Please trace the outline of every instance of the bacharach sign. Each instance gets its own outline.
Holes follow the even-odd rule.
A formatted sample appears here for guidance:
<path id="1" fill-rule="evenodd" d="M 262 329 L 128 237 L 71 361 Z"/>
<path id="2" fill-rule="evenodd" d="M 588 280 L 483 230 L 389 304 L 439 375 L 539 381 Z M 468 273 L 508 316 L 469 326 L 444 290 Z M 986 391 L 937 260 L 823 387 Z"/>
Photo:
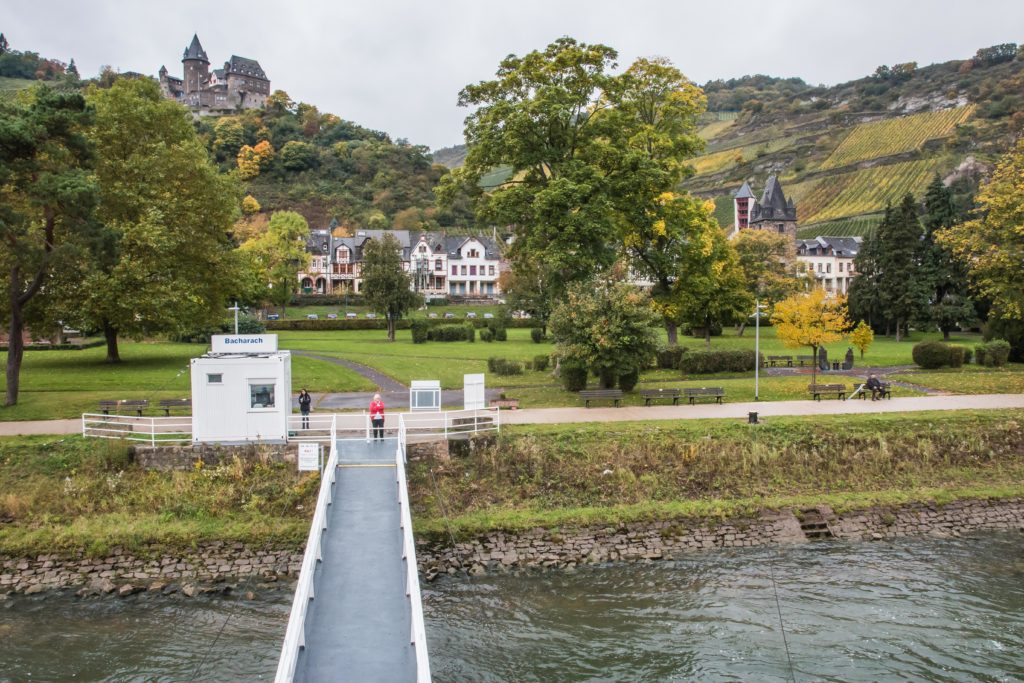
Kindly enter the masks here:
<path id="1" fill-rule="evenodd" d="M 212 353 L 257 353 L 278 352 L 278 336 L 274 334 L 257 334 L 243 335 L 213 335 L 211 339 Z"/>

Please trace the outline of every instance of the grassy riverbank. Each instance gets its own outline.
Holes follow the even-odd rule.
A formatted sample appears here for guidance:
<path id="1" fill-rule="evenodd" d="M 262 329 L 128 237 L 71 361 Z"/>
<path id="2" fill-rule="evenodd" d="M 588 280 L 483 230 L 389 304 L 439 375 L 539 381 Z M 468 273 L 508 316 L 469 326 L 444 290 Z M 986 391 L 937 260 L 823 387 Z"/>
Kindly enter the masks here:
<path id="1" fill-rule="evenodd" d="M 756 427 L 725 420 L 650 425 L 637 423 L 536 426 L 504 429 L 498 444 L 445 463 L 414 463 L 409 467 L 417 532 L 427 536 L 460 538 L 498 529 L 511 530 L 687 517 L 729 517 L 755 514 L 759 510 L 827 504 L 838 510 L 921 501 L 1020 497 L 1024 492 L 1024 410 L 794 418 L 774 418 Z"/>
<path id="2" fill-rule="evenodd" d="M 320 480 L 314 475 L 298 475 L 292 465 L 240 462 L 183 472 L 146 471 L 129 461 L 127 447 L 119 442 L 79 438 L 0 438 L 0 555 L 27 556 L 82 549 L 91 556 L 102 556 L 115 546 L 143 553 L 153 545 L 163 550 L 188 549 L 206 541 L 239 541 L 262 546 L 280 544 L 301 547 L 307 535 L 310 516 Z"/>

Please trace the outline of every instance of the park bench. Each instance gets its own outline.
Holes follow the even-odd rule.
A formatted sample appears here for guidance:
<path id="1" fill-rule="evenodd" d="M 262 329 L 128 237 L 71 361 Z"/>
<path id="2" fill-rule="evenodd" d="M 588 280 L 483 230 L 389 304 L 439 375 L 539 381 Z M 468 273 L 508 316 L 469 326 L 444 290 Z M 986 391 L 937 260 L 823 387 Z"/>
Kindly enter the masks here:
<path id="1" fill-rule="evenodd" d="M 814 400 L 820 401 L 822 395 L 835 393 L 839 400 L 845 399 L 847 391 L 846 386 L 842 384 L 812 384 L 808 386 L 808 391 L 811 393 Z"/>
<path id="2" fill-rule="evenodd" d="M 887 398 L 891 399 L 891 384 L 887 382 L 882 382 L 878 392 L 881 398 Z M 859 395 L 859 398 L 864 399 L 868 397 L 873 392 L 864 386 Z"/>
<path id="3" fill-rule="evenodd" d="M 134 410 L 140 418 L 143 411 L 148 407 L 149 401 L 145 399 L 139 399 L 135 400 L 99 400 L 99 407 L 104 415 L 109 415 L 112 409 L 116 415 L 121 409 Z"/>
<path id="4" fill-rule="evenodd" d="M 770 355 L 766 357 L 768 362 L 771 367 L 779 366 L 792 367 L 793 365 L 793 357 L 786 355 Z"/>
<path id="5" fill-rule="evenodd" d="M 597 390 L 583 390 L 579 392 L 579 397 L 585 401 L 585 407 L 589 408 L 590 401 L 595 400 L 609 400 L 613 401 L 615 407 L 619 407 L 623 392 L 619 389 L 599 389 Z"/>
<path id="6" fill-rule="evenodd" d="M 671 399 L 673 405 L 678 405 L 681 393 L 680 389 L 676 388 L 674 389 L 671 388 L 667 389 L 645 389 L 640 391 L 640 395 L 644 399 L 646 407 L 650 405 L 652 401 L 660 399 Z"/>
<path id="7" fill-rule="evenodd" d="M 519 399 L 509 398 L 507 399 L 491 399 L 489 402 L 489 406 L 493 408 L 513 410 L 517 410 L 519 407 Z"/>
<path id="8" fill-rule="evenodd" d="M 172 409 L 184 409 L 191 410 L 191 399 L 161 399 L 158 406 L 165 411 L 165 416 L 169 416 Z"/>
<path id="9" fill-rule="evenodd" d="M 717 403 L 721 404 L 724 396 L 724 388 L 718 387 L 712 387 L 708 388 L 685 388 L 684 392 L 691 405 L 695 404 L 695 399 L 701 397 L 708 397 L 715 398 Z"/>
<path id="10" fill-rule="evenodd" d="M 813 355 L 797 355 L 796 359 L 800 367 L 811 366 L 815 364 L 815 359 Z"/>

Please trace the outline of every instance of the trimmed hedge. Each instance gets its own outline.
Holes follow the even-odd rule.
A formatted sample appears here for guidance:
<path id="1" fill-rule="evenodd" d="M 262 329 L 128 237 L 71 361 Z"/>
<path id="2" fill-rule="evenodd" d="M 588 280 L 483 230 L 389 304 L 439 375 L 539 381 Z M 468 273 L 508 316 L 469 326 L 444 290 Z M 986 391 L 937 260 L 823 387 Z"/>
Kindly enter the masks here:
<path id="1" fill-rule="evenodd" d="M 674 346 L 676 347 L 668 347 L 660 349 L 656 352 L 656 363 L 658 368 L 665 369 L 677 369 L 683 354 L 688 350 L 684 347 Z"/>
<path id="2" fill-rule="evenodd" d="M 432 328 L 428 330 L 428 339 L 431 341 L 447 342 L 458 341 L 468 341 L 467 330 L 471 330 L 474 328 L 463 325 L 443 325 Z"/>
<path id="3" fill-rule="evenodd" d="M 480 331 L 480 340 L 483 342 L 494 342 L 494 334 L 491 329 L 487 328 L 482 328 Z"/>
<path id="4" fill-rule="evenodd" d="M 933 341 L 927 341 L 916 344 L 912 350 L 912 357 L 915 364 L 925 369 L 935 369 L 950 365 L 951 361 L 951 347 L 943 342 Z"/>
<path id="5" fill-rule="evenodd" d="M 502 376 L 519 375 L 523 374 L 525 365 L 521 362 L 497 357 L 490 357 L 487 362 L 487 367 L 489 372 Z"/>
<path id="6" fill-rule="evenodd" d="M 753 350 L 721 350 L 719 351 L 690 351 L 681 356 L 678 366 L 683 374 L 710 374 L 722 372 L 746 372 L 755 370 L 757 358 Z M 761 359 L 763 363 L 763 353 Z"/>
<path id="7" fill-rule="evenodd" d="M 589 372 L 586 367 L 563 361 L 559 367 L 560 376 L 564 389 L 571 392 L 577 392 L 586 389 Z"/>
<path id="8" fill-rule="evenodd" d="M 549 356 L 545 355 L 535 355 L 532 361 L 532 368 L 537 371 L 543 371 L 547 369 L 550 361 Z"/>
<path id="9" fill-rule="evenodd" d="M 636 369 L 625 374 L 619 375 L 618 380 L 619 387 L 624 393 L 632 392 L 639 380 L 639 370 Z"/>
<path id="10" fill-rule="evenodd" d="M 300 293 L 292 296 L 289 306 L 309 306 L 313 305 L 326 306 L 340 306 L 344 305 L 355 306 L 362 306 L 365 300 L 363 296 L 358 294 L 351 294 L 347 296 L 341 295 L 305 294 Z"/>
<path id="11" fill-rule="evenodd" d="M 365 330 L 386 329 L 386 320 L 381 317 L 374 319 L 357 318 L 353 319 L 324 319 L 274 320 L 265 322 L 267 331 L 285 331 L 290 330 L 297 331 L 336 330 Z M 396 329 L 410 329 L 414 321 L 420 321 L 431 327 L 465 324 L 478 328 L 488 327 L 491 320 L 481 319 L 471 319 L 464 322 L 458 319 L 450 318 L 419 318 L 407 319 L 396 320 Z M 531 327 L 529 320 L 512 320 L 508 322 L 507 327 L 523 329 Z"/>
<path id="12" fill-rule="evenodd" d="M 424 320 L 416 320 L 411 323 L 411 328 L 412 340 L 414 344 L 422 344 L 428 342 L 430 329 Z"/>
<path id="13" fill-rule="evenodd" d="M 541 343 L 545 340 L 545 336 L 542 329 L 534 327 L 531 330 L 530 334 L 531 338 L 534 343 Z"/>
<path id="14" fill-rule="evenodd" d="M 975 347 L 976 362 L 980 365 L 988 367 L 1001 367 L 1005 366 L 1009 358 L 1011 350 L 1011 346 L 1008 341 L 998 339 Z"/>

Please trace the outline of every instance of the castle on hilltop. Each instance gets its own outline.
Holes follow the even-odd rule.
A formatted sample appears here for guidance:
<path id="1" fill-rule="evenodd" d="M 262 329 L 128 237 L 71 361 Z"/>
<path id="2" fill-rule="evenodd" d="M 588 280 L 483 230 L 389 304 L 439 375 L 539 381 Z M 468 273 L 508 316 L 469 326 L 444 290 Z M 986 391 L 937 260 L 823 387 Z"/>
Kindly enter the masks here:
<path id="1" fill-rule="evenodd" d="M 196 34 L 189 46 L 185 48 L 182 60 L 183 68 L 183 78 L 172 77 L 165 66 L 160 66 L 159 81 L 164 96 L 180 103 L 200 114 L 224 113 L 242 109 L 260 108 L 264 105 L 270 92 L 270 81 L 256 60 L 232 55 L 221 69 L 210 70 L 210 62 Z"/>
<path id="2" fill-rule="evenodd" d="M 734 224 L 730 236 L 738 235 L 740 231 L 748 229 L 765 230 L 787 235 L 795 242 L 797 229 L 797 215 L 796 208 L 792 200 L 787 200 L 776 176 L 772 175 L 768 179 L 761 200 L 757 201 L 748 183 L 744 182 L 740 189 L 734 194 Z"/>

